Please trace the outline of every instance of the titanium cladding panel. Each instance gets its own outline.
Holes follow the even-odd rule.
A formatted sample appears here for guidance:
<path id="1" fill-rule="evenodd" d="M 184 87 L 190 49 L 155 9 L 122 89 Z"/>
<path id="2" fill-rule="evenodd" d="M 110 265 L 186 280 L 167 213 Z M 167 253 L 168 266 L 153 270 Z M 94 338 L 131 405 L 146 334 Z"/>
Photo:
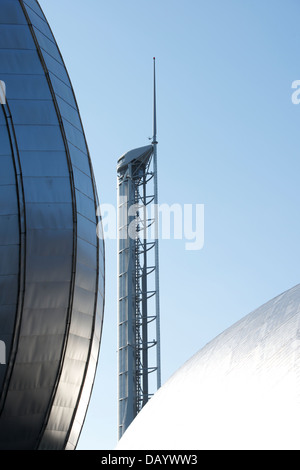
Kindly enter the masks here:
<path id="1" fill-rule="evenodd" d="M 182 366 L 159 390 L 138 415 L 119 442 L 116 450 L 145 450 L 149 449 L 164 450 L 299 450 L 300 392 L 300 284 L 263 305 L 242 319 L 211 341 Z"/>
<path id="2" fill-rule="evenodd" d="M 52 33 L 37 0 L 0 0 L 0 80 L 6 84 L 7 102 L 0 105 L 0 342 L 6 349 L 5 365 L 0 365 L 0 449 L 75 449 L 90 399 L 97 364 L 102 330 L 104 302 L 104 242 L 97 237 L 96 227 L 101 228 L 97 214 L 98 201 L 92 167 L 75 97 L 66 69 Z"/>

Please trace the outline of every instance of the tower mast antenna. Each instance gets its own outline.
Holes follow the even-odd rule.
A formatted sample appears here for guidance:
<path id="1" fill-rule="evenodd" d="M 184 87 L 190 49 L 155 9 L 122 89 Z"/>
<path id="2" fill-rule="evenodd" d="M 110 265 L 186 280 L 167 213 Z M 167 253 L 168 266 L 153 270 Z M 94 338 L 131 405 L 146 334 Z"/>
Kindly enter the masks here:
<path id="1" fill-rule="evenodd" d="M 157 121 L 156 88 L 156 60 L 154 56 L 153 61 L 154 83 L 153 117 L 153 142 L 152 140 L 154 154 L 153 155 L 154 183 L 154 193 L 155 215 L 155 264 L 156 268 L 155 273 L 156 295 L 156 312 L 157 318 L 156 322 L 157 330 L 156 334 L 157 346 L 157 388 L 159 389 L 161 386 L 161 358 L 160 335 L 160 301 L 159 278 L 159 228 L 158 205 L 158 176 L 157 153 L 157 148 L 158 144 L 157 139 Z"/>
<path id="2" fill-rule="evenodd" d="M 153 57 L 153 69 L 154 79 L 153 77 L 154 83 L 154 89 L 153 87 L 154 94 L 153 99 L 154 97 L 153 104 L 153 145 L 157 145 L 157 115 L 156 96 L 156 59 L 157 58 Z"/>
<path id="3" fill-rule="evenodd" d="M 160 330 L 159 264 L 159 252 L 157 155 L 156 71 L 154 58 L 153 138 L 151 144 L 144 147 L 134 149 L 121 156 L 118 161 L 117 169 L 118 175 L 118 401 L 119 407 L 118 430 L 119 439 L 137 415 L 161 385 Z M 154 205 L 149 219 L 147 209 Z M 151 228 L 151 236 L 147 229 Z"/>

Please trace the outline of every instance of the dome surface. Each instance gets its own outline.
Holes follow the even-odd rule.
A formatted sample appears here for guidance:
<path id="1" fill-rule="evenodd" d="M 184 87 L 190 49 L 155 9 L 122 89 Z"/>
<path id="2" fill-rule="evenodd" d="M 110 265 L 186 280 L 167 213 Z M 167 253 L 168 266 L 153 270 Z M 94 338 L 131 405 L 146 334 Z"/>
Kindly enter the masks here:
<path id="1" fill-rule="evenodd" d="M 62 58 L 50 28 L 37 0 L 0 0 L 0 71 L 1 97 L 0 116 L 0 338 L 2 350 L 5 344 L 5 361 L 0 360 L 0 449 L 75 449 L 84 420 L 96 372 L 102 327 L 104 302 L 104 245 L 95 232 L 101 229 L 97 215 L 98 200 L 90 157 L 73 89 Z"/>
<path id="2" fill-rule="evenodd" d="M 154 396 L 135 419 L 118 444 L 117 450 L 141 449 L 146 450 L 219 450 L 300 449 L 299 429 L 300 409 L 300 284 L 265 304 L 241 320 L 209 343 L 176 372 Z"/>

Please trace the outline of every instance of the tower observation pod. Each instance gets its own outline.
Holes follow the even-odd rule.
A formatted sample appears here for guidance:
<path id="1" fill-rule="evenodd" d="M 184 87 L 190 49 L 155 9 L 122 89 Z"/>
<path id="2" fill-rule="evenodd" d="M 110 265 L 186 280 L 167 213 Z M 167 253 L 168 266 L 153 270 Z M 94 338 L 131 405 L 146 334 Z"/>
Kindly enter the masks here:
<path id="1" fill-rule="evenodd" d="M 156 114 L 156 100 L 155 57 L 154 59 L 154 131 L 151 145 L 132 150 L 123 155 L 118 161 L 117 169 L 118 175 L 118 435 L 120 439 L 130 424 L 161 384 L 159 275 L 158 216 Z"/>

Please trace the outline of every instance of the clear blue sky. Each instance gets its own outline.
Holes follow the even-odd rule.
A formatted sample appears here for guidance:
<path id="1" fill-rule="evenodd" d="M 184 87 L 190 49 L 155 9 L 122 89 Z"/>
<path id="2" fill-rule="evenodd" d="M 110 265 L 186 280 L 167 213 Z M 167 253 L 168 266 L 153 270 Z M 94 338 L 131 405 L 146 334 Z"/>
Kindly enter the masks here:
<path id="1" fill-rule="evenodd" d="M 200 348 L 233 323 L 268 300 L 300 282 L 300 192 L 299 187 L 300 165 L 300 106 L 292 104 L 292 82 L 300 79 L 300 3 L 296 0 L 98 0 L 40 0 L 61 50 L 76 93 L 94 166 L 100 200 L 104 203 L 116 203 L 116 161 L 125 151 L 147 144 L 152 132 L 152 56 L 157 58 L 159 168 L 159 185 L 160 203 L 205 203 L 205 246 L 200 252 L 186 251 L 183 241 L 161 241 L 161 309 L 162 369 L 163 382 Z M 96 381 L 90 406 L 78 449 L 113 449 L 117 438 L 117 261 L 115 240 L 106 242 L 106 305 L 103 338 Z"/>

